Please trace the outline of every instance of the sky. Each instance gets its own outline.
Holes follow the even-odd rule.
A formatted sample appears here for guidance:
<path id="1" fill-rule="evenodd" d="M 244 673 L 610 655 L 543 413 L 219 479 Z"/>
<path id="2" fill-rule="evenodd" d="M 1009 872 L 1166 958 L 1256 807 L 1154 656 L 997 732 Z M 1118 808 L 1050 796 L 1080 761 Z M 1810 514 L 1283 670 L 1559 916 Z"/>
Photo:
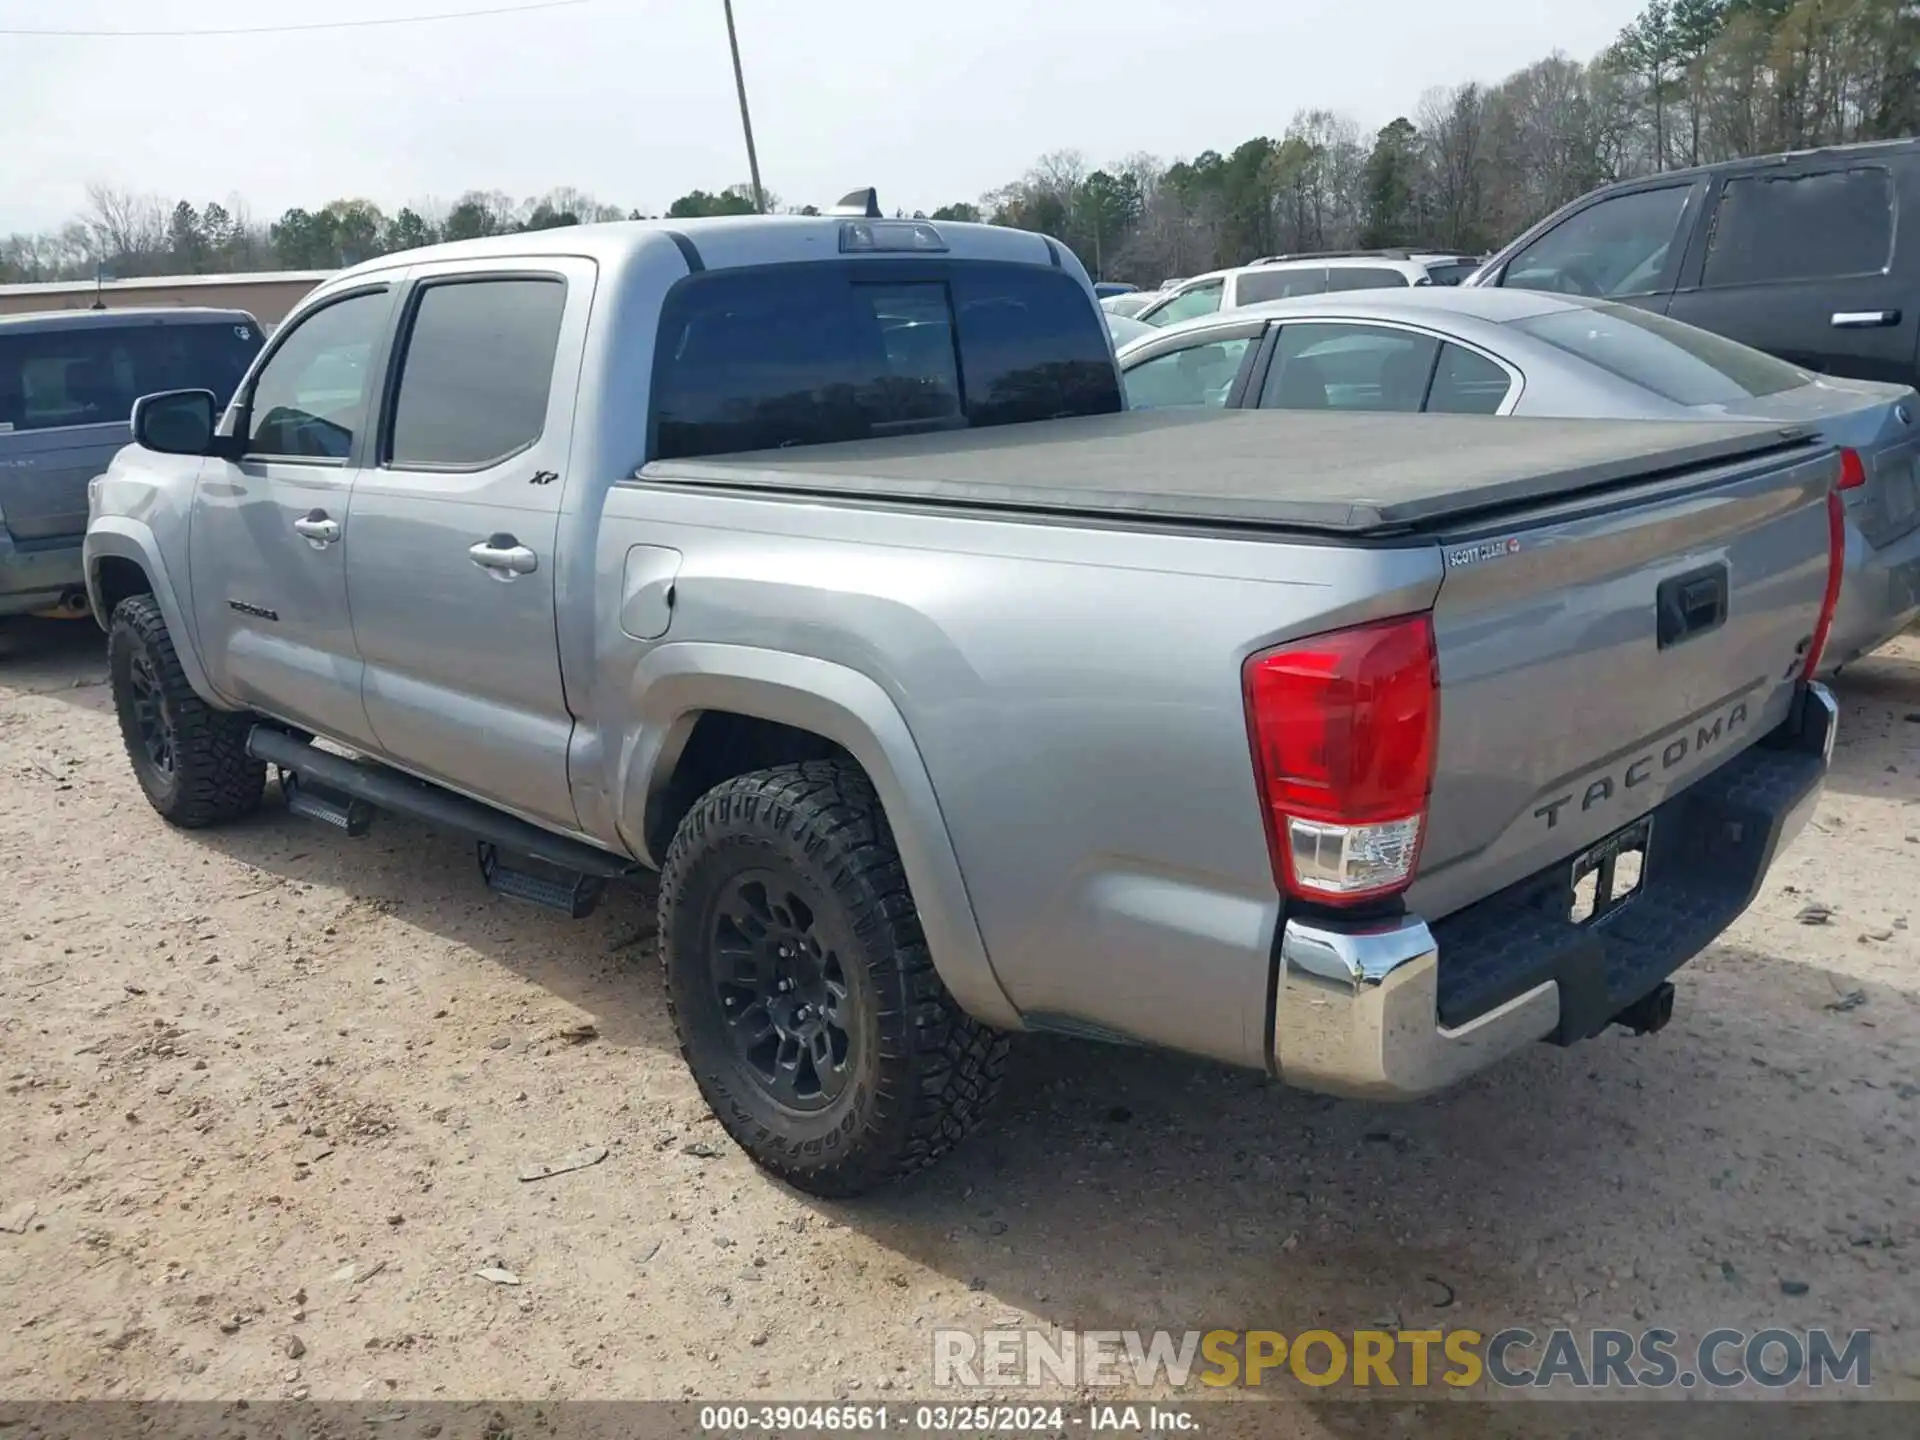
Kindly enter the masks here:
<path id="1" fill-rule="evenodd" d="M 582 0 L 559 8 L 404 25 L 266 35 L 166 38 L 0 37 L 0 233 L 53 228 L 82 209 L 89 182 L 202 203 L 241 196 L 257 221 L 340 197 L 369 198 L 388 210 L 481 188 L 527 197 L 565 184 L 653 214 L 693 187 L 715 190 L 748 177 L 721 0 Z M 1334 108 L 1371 130 L 1414 108 L 1426 88 L 1501 77 L 1558 49 L 1584 61 L 1605 46 L 1640 7 L 1641 0 L 1584 0 L 1575 6 L 1512 0 L 1470 6 L 1410 0 L 734 0 L 763 183 L 787 204 L 824 203 L 871 184 L 890 211 L 975 199 L 1019 176 L 1043 151 L 1080 149 L 1094 165 L 1143 149 L 1170 160 L 1283 130 L 1296 109 Z M 514 0 L 0 0 L 0 29 L 166 30 L 346 22 L 487 8 Z"/>

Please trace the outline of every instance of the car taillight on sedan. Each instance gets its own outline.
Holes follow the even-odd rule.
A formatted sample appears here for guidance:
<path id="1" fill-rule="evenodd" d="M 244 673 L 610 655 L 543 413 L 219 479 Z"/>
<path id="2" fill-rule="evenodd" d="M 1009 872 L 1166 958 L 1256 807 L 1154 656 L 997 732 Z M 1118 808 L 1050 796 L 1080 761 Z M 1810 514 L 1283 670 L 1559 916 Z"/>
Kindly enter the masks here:
<path id="1" fill-rule="evenodd" d="M 1328 904 L 1348 905 L 1391 895 L 1412 880 L 1426 821 L 1437 737 L 1439 705 L 1436 653 L 1431 618 L 1423 614 L 1349 628 L 1300 640 L 1250 657 L 1243 671 L 1246 714 L 1274 876 L 1284 894 Z"/>

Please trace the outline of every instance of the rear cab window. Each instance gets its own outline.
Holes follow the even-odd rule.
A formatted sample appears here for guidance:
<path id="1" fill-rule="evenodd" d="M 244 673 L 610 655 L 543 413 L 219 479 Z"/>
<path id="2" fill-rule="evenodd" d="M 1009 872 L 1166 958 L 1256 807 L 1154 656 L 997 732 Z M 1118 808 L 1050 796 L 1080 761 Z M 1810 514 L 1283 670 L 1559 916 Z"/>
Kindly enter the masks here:
<path id="1" fill-rule="evenodd" d="M 1507 322 L 1517 329 L 1617 377 L 1685 407 L 1735 403 L 1798 388 L 1812 382 L 1810 374 L 1771 356 L 1712 333 L 1633 306 L 1602 302 Z"/>
<path id="2" fill-rule="evenodd" d="M 0 334 L 0 433 L 128 422 L 134 402 L 144 395 L 179 389 L 209 389 L 223 407 L 232 396 L 264 341 L 258 326 L 242 317 L 176 322 L 133 321 L 125 326 L 90 324 Z"/>
<path id="3" fill-rule="evenodd" d="M 983 261 L 940 264 L 883 262 L 823 262 L 708 272 L 680 283 L 667 299 L 655 364 L 652 458 L 671 459 L 1116 412 L 1124 407 L 1103 315 L 1076 281 L 1059 270 Z"/>
<path id="4" fill-rule="evenodd" d="M 1890 264 L 1895 231 L 1894 192 L 1889 171 L 1881 166 L 1860 166 L 1837 170 L 1732 176 L 1725 181 L 1709 229 L 1701 284 L 1708 289 L 1785 281 L 1836 278 L 1880 273 Z"/>

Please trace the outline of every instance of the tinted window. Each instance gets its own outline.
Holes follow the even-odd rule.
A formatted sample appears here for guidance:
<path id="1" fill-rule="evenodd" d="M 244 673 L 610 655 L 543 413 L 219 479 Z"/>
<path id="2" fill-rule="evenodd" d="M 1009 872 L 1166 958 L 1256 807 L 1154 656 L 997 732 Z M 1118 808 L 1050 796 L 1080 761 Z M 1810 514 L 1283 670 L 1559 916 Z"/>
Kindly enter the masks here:
<path id="1" fill-rule="evenodd" d="M 1630 306 L 1599 304 L 1510 322 L 1514 327 L 1610 373 L 1676 403 L 1689 406 L 1728 403 L 1781 392 L 1810 383 L 1811 376 L 1772 357 L 1709 332 Z"/>
<path id="2" fill-rule="evenodd" d="M 1129 408 L 1144 409 L 1223 406 L 1252 341 L 1249 337 L 1204 343 L 1156 356 L 1130 369 L 1124 377 Z"/>
<path id="3" fill-rule="evenodd" d="M 1458 286 L 1478 269 L 1480 262 L 1470 260 L 1429 263 L 1426 268 L 1431 283 L 1437 286 Z"/>
<path id="4" fill-rule="evenodd" d="M 364 411 L 374 350 L 389 311 L 390 297 L 385 291 L 354 296 L 329 305 L 298 321 L 267 361 L 256 380 L 250 400 L 250 453 L 308 458 L 346 459 Z"/>
<path id="5" fill-rule="evenodd" d="M 477 466 L 502 460 L 534 443 L 543 430 L 566 291 L 561 281 L 529 278 L 434 284 L 421 292 L 403 359 L 392 424 L 389 460 L 393 466 Z"/>
<path id="6" fill-rule="evenodd" d="M 1442 345 L 1440 358 L 1425 408 L 1429 413 L 1496 414 L 1505 399 L 1512 382 L 1502 367 L 1484 356 L 1460 346 L 1448 343 Z"/>
<path id="7" fill-rule="evenodd" d="M 134 401 L 144 395 L 175 389 L 211 389 L 224 406 L 264 342 L 258 328 L 249 322 L 229 322 L 147 323 L 125 326 L 84 325 L 0 335 L 0 431 L 19 431 L 128 421 Z"/>
<path id="8" fill-rule="evenodd" d="M 1702 284 L 1712 287 L 1878 273 L 1889 264 L 1894 238 L 1893 193 L 1886 169 L 1867 167 L 1794 176 L 1765 174 L 1727 180 L 1710 229 Z"/>
<path id="9" fill-rule="evenodd" d="M 1272 300 L 1325 293 L 1327 289 L 1327 270 L 1323 266 L 1263 269 L 1242 273 L 1237 283 L 1238 304 L 1245 305 Z"/>
<path id="10" fill-rule="evenodd" d="M 1440 343 L 1434 338 L 1394 329 L 1356 324 L 1296 324 L 1283 327 L 1260 401 L 1262 408 L 1413 412 L 1421 409 Z"/>
<path id="11" fill-rule="evenodd" d="M 1328 270 L 1327 285 L 1328 291 L 1337 292 L 1363 290 L 1375 288 L 1406 288 L 1412 283 L 1405 274 L 1396 270 L 1374 267 L 1333 266 Z"/>
<path id="12" fill-rule="evenodd" d="M 1685 185 L 1607 198 L 1573 215 L 1514 257 L 1506 267 L 1503 286 L 1597 297 L 1650 294 L 1661 290 L 1691 190 Z"/>
<path id="13" fill-rule="evenodd" d="M 669 458 L 841 441 L 933 429 L 976 427 L 1113 411 L 1123 408 L 1103 316 L 1077 284 L 1060 271 L 981 263 L 954 265 L 938 278 L 882 279 L 889 265 L 807 265 L 713 273 L 676 289 L 663 316 L 655 385 L 656 458 Z"/>
<path id="14" fill-rule="evenodd" d="M 1155 326 L 1164 326 L 1216 312 L 1220 306 L 1225 280 L 1215 280 L 1194 286 L 1170 299 L 1159 308 L 1142 314 L 1140 318 Z"/>

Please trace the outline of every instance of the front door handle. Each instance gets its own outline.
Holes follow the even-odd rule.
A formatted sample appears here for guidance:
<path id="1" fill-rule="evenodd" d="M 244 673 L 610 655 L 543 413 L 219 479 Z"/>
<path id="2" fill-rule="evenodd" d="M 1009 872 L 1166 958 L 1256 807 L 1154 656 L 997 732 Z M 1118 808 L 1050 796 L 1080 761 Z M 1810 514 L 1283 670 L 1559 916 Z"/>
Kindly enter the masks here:
<path id="1" fill-rule="evenodd" d="M 338 541 L 341 535 L 341 525 L 323 511 L 316 509 L 293 523 L 294 531 L 307 540 L 315 549 L 321 549 Z"/>
<path id="2" fill-rule="evenodd" d="M 1830 319 L 1833 328 L 1849 329 L 1882 328 L 1897 326 L 1901 319 L 1901 310 L 1887 310 L 1844 312 L 1835 312 Z"/>
<path id="3" fill-rule="evenodd" d="M 518 542 L 517 538 L 509 534 L 496 534 L 471 546 L 468 551 L 470 559 L 477 565 L 503 580 L 510 580 L 519 575 L 534 572 L 537 568 L 537 557 L 533 551 Z"/>

